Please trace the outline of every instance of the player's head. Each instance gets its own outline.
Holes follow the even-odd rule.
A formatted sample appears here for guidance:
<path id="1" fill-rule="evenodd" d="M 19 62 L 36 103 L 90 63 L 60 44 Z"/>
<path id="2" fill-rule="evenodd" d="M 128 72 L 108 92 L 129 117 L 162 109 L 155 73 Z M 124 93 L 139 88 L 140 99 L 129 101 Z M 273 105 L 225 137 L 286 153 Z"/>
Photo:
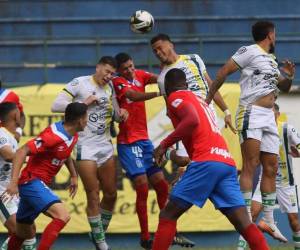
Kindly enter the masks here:
<path id="1" fill-rule="evenodd" d="M 165 78 L 165 90 L 168 97 L 172 92 L 179 90 L 185 90 L 187 89 L 186 76 L 184 72 L 180 69 L 176 68 L 172 68 L 174 69 L 169 70 L 166 75 Z"/>
<path id="2" fill-rule="evenodd" d="M 276 103 L 274 103 L 273 110 L 275 115 L 275 119 L 277 122 L 277 120 L 280 115 L 280 109 L 278 104 Z"/>
<path id="3" fill-rule="evenodd" d="M 170 57 L 176 53 L 174 49 L 174 45 L 171 40 L 169 36 L 165 34 L 158 34 L 152 38 L 150 42 L 151 44 L 152 50 L 155 55 L 160 61 L 163 64 L 169 64 L 173 62 L 170 62 Z"/>
<path id="4" fill-rule="evenodd" d="M 66 124 L 71 124 L 69 125 L 75 126 L 77 131 L 83 131 L 85 127 L 87 124 L 87 111 L 88 107 L 86 104 L 77 102 L 73 102 L 73 103 L 68 104 L 65 110 L 65 114 L 64 121 Z"/>
<path id="5" fill-rule="evenodd" d="M 20 112 L 16 104 L 11 102 L 2 102 L 4 103 L 0 103 L 0 120 L 1 126 L 6 127 L 7 124 L 12 124 L 16 127 L 20 126 Z"/>
<path id="6" fill-rule="evenodd" d="M 95 77 L 98 83 L 103 84 L 105 84 L 109 82 L 112 78 L 116 70 L 117 66 L 116 62 L 114 58 L 110 56 L 104 56 L 102 57 L 101 57 L 96 66 L 96 70 Z"/>
<path id="7" fill-rule="evenodd" d="M 130 55 L 122 52 L 116 55 L 115 58 L 117 65 L 117 70 L 120 75 L 128 80 L 133 80 L 135 76 L 135 68 L 134 63 Z"/>
<path id="8" fill-rule="evenodd" d="M 272 22 L 266 21 L 257 21 L 252 27 L 252 34 L 253 38 L 256 43 L 261 42 L 265 40 L 268 41 L 268 42 L 270 46 L 269 53 L 274 53 L 275 49 L 275 26 Z"/>

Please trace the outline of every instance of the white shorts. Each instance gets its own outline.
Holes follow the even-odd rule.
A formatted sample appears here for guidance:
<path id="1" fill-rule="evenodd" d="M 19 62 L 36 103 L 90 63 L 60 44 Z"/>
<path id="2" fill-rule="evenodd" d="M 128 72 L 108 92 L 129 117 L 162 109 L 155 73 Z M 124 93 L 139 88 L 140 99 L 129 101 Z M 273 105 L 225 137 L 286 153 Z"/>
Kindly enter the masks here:
<path id="1" fill-rule="evenodd" d="M 76 160 L 88 160 L 95 161 L 98 167 L 99 167 L 105 163 L 108 159 L 112 157 L 114 153 L 114 149 L 111 141 L 105 141 L 98 145 L 96 144 L 77 144 L 76 149 Z"/>
<path id="2" fill-rule="evenodd" d="M 187 152 L 182 142 L 183 141 L 180 141 L 176 143 L 176 155 L 182 157 L 189 157 Z"/>
<path id="3" fill-rule="evenodd" d="M 279 153 L 279 148 L 280 144 L 277 126 L 275 120 L 274 113 L 272 109 L 262 107 L 254 105 L 249 105 L 246 107 L 240 105 L 237 111 L 236 120 L 236 126 L 239 133 L 240 141 L 241 145 L 246 139 L 252 138 L 257 140 L 261 142 L 260 151 L 265 152 L 277 154 Z"/>
<path id="4" fill-rule="evenodd" d="M 2 223 L 4 224 L 10 216 L 17 213 L 18 206 L 19 202 L 19 197 L 18 199 L 15 195 L 10 201 L 3 203 L 0 199 L 0 218 Z"/>
<path id="5" fill-rule="evenodd" d="M 297 195 L 295 186 L 278 186 L 277 184 L 276 189 L 276 196 L 281 212 L 286 213 L 298 213 Z M 252 198 L 253 201 L 258 201 L 256 202 L 262 203 L 261 193 L 260 188 L 260 184 L 259 182 Z"/>

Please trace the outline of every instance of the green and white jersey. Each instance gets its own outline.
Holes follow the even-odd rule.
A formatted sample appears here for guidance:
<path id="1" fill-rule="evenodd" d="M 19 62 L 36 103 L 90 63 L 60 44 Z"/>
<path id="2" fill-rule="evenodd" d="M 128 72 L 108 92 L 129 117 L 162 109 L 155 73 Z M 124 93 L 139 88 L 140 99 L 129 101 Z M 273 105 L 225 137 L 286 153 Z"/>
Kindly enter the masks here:
<path id="1" fill-rule="evenodd" d="M 272 92 L 277 90 L 277 86 L 280 73 L 278 68 L 278 64 L 274 55 L 266 53 L 258 44 L 253 44 L 253 45 L 241 47 L 232 57 L 235 63 L 237 64 L 241 71 L 241 76 L 239 81 L 241 89 L 240 105 L 245 106 L 253 103 L 260 98 L 267 95 Z"/>
<path id="2" fill-rule="evenodd" d="M 71 96 L 74 102 L 82 102 L 86 100 L 89 96 L 94 95 L 98 98 L 98 102 L 94 104 L 89 105 L 88 110 L 88 122 L 86 127 L 83 131 L 79 133 L 79 139 L 78 143 L 84 143 L 88 139 L 92 139 L 98 141 L 105 141 L 110 140 L 110 124 L 112 120 L 113 112 L 113 102 L 114 90 L 111 82 L 105 85 L 101 86 L 96 83 L 92 75 L 75 78 L 70 82 L 69 82 L 63 90 Z"/>
<path id="3" fill-rule="evenodd" d="M 12 164 L 13 163 L 5 161 L 0 155 L 0 190 L 1 192 L 5 190 L 11 178 L 11 174 Z M 0 127 L 0 148 L 4 148 L 2 147 L 7 146 L 11 147 L 12 151 L 15 153 L 18 147 L 18 144 L 13 134 L 10 133 L 6 128 L 2 127 Z"/>
<path id="4" fill-rule="evenodd" d="M 278 130 L 280 138 L 280 143 L 279 156 L 278 163 L 279 161 L 279 166 L 276 178 L 276 183 L 282 186 L 294 185 L 294 179 L 292 162 L 292 158 L 290 154 L 289 155 L 291 145 L 296 146 L 300 151 L 300 136 L 299 134 L 293 126 L 284 122 L 278 122 Z"/>

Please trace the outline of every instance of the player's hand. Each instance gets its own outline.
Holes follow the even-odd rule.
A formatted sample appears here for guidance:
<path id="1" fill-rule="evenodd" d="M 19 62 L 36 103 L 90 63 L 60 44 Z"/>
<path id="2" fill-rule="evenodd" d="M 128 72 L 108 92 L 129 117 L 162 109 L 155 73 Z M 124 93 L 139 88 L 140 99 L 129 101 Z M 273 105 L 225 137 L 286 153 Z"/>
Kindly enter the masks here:
<path id="1" fill-rule="evenodd" d="M 291 156 L 296 158 L 300 157 L 300 153 L 296 146 L 292 145 L 291 144 L 290 149 L 291 151 L 289 153 Z"/>
<path id="2" fill-rule="evenodd" d="M 295 72 L 295 64 L 292 62 L 288 60 L 286 60 L 282 62 L 283 64 L 283 66 L 279 69 L 282 71 L 289 77 L 292 78 L 294 78 Z"/>
<path id="3" fill-rule="evenodd" d="M 10 182 L 7 187 L 5 191 L 2 193 L 0 197 L 3 203 L 10 201 L 13 197 L 18 195 L 18 186 L 17 182 L 11 181 Z"/>
<path id="4" fill-rule="evenodd" d="M 94 104 L 98 104 L 98 99 L 96 95 L 91 95 L 86 99 L 85 99 L 84 103 L 89 106 L 89 105 Z"/>
<path id="5" fill-rule="evenodd" d="M 75 196 L 77 192 L 78 188 L 78 178 L 77 176 L 73 176 L 72 178 L 71 176 L 71 182 L 69 188 L 69 196 L 73 199 Z"/>
<path id="6" fill-rule="evenodd" d="M 225 128 L 228 128 L 229 127 L 231 131 L 235 134 L 237 133 L 237 132 L 236 128 L 232 125 L 232 121 L 231 114 L 229 114 L 225 116 L 224 119 L 225 124 Z"/>
<path id="7" fill-rule="evenodd" d="M 126 121 L 128 118 L 129 114 L 127 110 L 122 108 L 120 108 L 119 113 L 119 114 L 121 121 Z"/>
<path id="8" fill-rule="evenodd" d="M 153 153 L 155 161 L 158 166 L 162 166 L 162 165 L 164 161 L 164 154 L 166 150 L 164 149 L 163 148 L 160 144 L 159 146 L 154 149 L 154 153 Z"/>

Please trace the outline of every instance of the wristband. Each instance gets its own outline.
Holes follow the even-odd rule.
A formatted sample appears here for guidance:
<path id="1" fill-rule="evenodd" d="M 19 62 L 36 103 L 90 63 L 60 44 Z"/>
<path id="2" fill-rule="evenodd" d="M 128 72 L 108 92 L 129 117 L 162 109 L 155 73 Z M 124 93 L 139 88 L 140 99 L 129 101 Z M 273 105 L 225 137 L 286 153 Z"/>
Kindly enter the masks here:
<path id="1" fill-rule="evenodd" d="M 225 116 L 231 115 L 231 113 L 229 109 L 226 109 L 224 112 Z"/>
<path id="2" fill-rule="evenodd" d="M 168 160 L 170 160 L 170 156 L 172 151 L 173 151 L 173 148 L 168 148 L 166 152 L 165 153 L 165 158 Z"/>
<path id="3" fill-rule="evenodd" d="M 290 75 L 284 72 L 281 74 L 287 79 L 291 81 L 294 79 L 294 75 Z"/>
<path id="4" fill-rule="evenodd" d="M 19 128 L 16 128 L 16 131 L 21 137 L 23 133 L 23 131 L 21 127 L 17 127 Z"/>

